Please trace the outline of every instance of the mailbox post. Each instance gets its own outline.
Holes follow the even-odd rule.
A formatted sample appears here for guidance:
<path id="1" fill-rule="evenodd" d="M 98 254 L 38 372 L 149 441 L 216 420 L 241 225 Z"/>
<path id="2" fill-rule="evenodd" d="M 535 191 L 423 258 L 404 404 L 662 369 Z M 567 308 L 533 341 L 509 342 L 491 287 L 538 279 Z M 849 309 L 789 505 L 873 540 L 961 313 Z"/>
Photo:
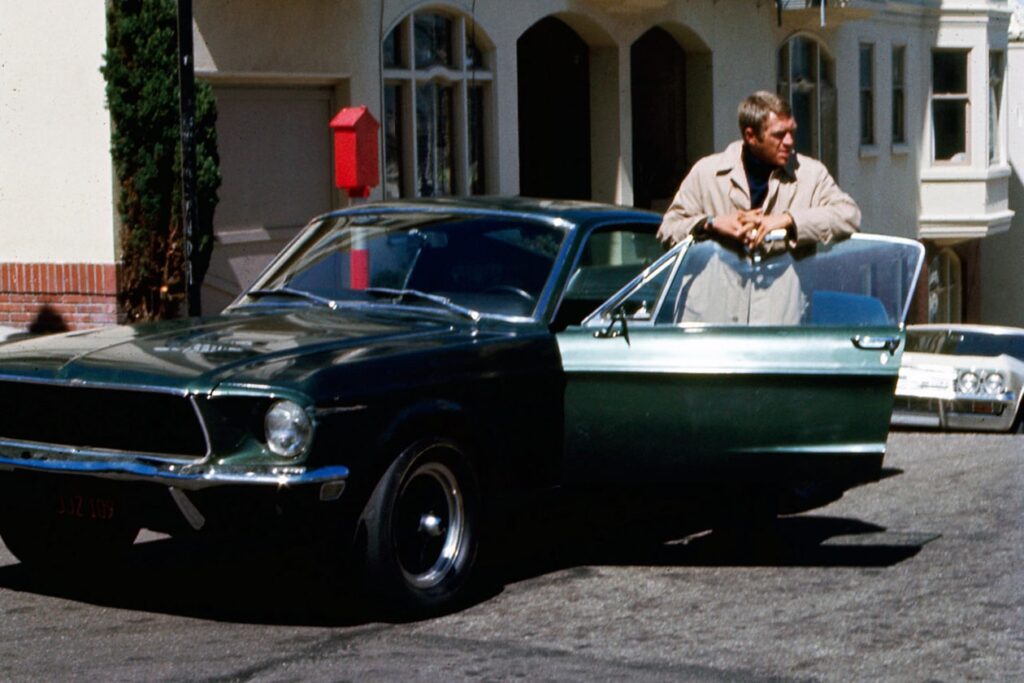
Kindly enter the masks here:
<path id="1" fill-rule="evenodd" d="M 364 106 L 343 108 L 330 122 L 334 139 L 335 171 L 335 183 L 341 189 L 346 190 L 350 198 L 367 198 L 371 189 L 379 184 L 379 142 L 378 137 L 380 125 Z M 350 252 L 350 288 L 355 289 L 366 289 L 369 285 L 369 254 L 360 227 L 353 229 L 353 242 Z"/>

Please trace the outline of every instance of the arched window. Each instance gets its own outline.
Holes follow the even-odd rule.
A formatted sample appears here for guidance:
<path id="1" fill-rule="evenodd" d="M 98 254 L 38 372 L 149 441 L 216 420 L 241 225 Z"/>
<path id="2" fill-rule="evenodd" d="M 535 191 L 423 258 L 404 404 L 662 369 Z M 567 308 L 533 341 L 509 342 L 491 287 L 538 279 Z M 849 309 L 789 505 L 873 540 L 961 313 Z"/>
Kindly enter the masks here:
<path id="1" fill-rule="evenodd" d="M 798 152 L 817 158 L 828 167 L 834 177 L 837 173 L 836 154 L 837 140 L 835 70 L 833 61 L 817 40 L 803 35 L 790 37 L 780 48 L 778 55 L 778 94 L 790 103 L 797 126 L 796 143 Z"/>
<path id="2" fill-rule="evenodd" d="M 485 125 L 489 88 L 492 78 L 485 54 L 480 48 L 474 25 L 463 17 L 430 11 L 413 13 L 403 19 L 387 35 L 382 46 L 384 75 L 385 196 L 389 198 L 480 194 L 485 192 Z"/>
<path id="3" fill-rule="evenodd" d="M 928 300 L 929 306 L 928 319 L 929 323 L 959 323 L 962 319 L 962 279 L 960 259 L 952 249 L 947 248 L 942 250 L 931 259 L 928 269 Z"/>

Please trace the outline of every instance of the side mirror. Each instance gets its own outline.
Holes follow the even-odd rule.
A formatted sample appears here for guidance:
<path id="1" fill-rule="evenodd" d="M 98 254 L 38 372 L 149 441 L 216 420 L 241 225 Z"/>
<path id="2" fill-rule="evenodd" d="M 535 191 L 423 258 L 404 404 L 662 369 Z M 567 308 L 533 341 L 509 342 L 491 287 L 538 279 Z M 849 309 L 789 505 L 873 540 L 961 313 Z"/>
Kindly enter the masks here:
<path id="1" fill-rule="evenodd" d="M 627 317 L 623 304 L 612 310 L 610 321 L 606 328 L 597 330 L 593 333 L 593 337 L 602 339 L 622 337 L 626 342 L 630 346 Z M 615 329 L 616 325 L 620 325 L 621 329 Z"/>

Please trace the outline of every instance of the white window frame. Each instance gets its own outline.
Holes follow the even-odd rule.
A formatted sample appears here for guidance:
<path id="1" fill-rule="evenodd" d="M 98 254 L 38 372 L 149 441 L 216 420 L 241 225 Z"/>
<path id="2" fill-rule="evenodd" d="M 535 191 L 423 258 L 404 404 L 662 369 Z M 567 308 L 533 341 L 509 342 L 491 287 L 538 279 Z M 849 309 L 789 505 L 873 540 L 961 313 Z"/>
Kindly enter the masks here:
<path id="1" fill-rule="evenodd" d="M 815 97 L 814 106 L 813 134 L 812 139 L 816 141 L 815 149 L 811 150 L 811 155 L 826 164 L 833 176 L 838 176 L 838 91 L 835 80 L 836 68 L 834 58 L 822 41 L 812 34 L 799 32 L 787 37 L 776 49 L 777 93 L 792 106 L 793 102 L 792 93 L 795 86 L 793 79 L 793 46 L 796 40 L 808 41 L 816 45 L 814 72 L 816 80 L 813 84 L 807 84 L 803 87 L 814 90 Z M 822 83 L 824 74 L 828 77 L 833 99 L 833 110 L 829 113 L 824 112 L 826 99 Z M 785 74 L 780 73 L 782 50 L 786 50 L 789 73 Z"/>
<path id="2" fill-rule="evenodd" d="M 493 50 L 484 47 L 490 42 L 466 16 L 446 9 L 426 8 L 408 13 L 386 33 L 387 38 L 397 30 L 403 63 L 398 66 L 382 66 L 382 109 L 384 109 L 384 87 L 397 87 L 401 100 L 399 128 L 401 182 L 397 197 L 421 197 L 417 180 L 418 146 L 416 126 L 417 88 L 430 83 L 453 88 L 453 131 L 452 194 L 456 196 L 471 195 L 471 143 L 469 125 L 469 94 L 471 88 L 483 88 L 481 124 L 484 128 L 479 172 L 483 175 L 483 186 L 477 194 L 486 194 L 494 181 L 490 173 L 489 154 L 493 153 L 491 116 L 494 77 L 492 66 Z M 440 14 L 452 21 L 452 47 L 455 63 L 451 65 L 437 65 L 418 70 L 415 65 L 414 24 L 416 15 Z M 482 55 L 483 66 L 469 66 L 465 57 L 468 42 L 474 42 Z M 396 197 L 385 178 L 385 198 Z M 387 167 L 387 153 L 385 144 L 385 174 Z M 380 48 L 383 54 L 383 40 Z"/>
<path id="3" fill-rule="evenodd" d="M 930 65 L 930 91 L 931 102 L 929 122 L 929 128 L 931 140 L 931 163 L 936 166 L 967 166 L 971 164 L 972 149 L 971 104 L 971 66 L 974 50 L 970 48 L 941 47 L 932 49 Z M 964 147 L 962 159 L 936 159 L 935 104 L 938 102 L 962 102 L 964 109 Z M 965 84 L 963 93 L 935 93 L 935 80 L 934 65 L 935 53 L 958 53 L 964 56 Z"/>

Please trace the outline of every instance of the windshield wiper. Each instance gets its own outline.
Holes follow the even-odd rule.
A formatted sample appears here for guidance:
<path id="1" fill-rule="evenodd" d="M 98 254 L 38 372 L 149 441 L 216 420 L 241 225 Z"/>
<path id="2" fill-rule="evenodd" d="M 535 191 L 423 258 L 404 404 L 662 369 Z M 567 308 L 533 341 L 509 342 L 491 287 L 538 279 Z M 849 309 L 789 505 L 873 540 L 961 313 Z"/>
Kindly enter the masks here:
<path id="1" fill-rule="evenodd" d="M 451 311 L 477 322 L 482 315 L 474 310 L 454 303 L 448 298 L 414 289 L 402 289 L 379 287 L 371 287 L 362 291 L 372 295 L 392 296 L 399 300 L 405 297 L 409 297 L 427 301 L 437 304 Z"/>
<path id="2" fill-rule="evenodd" d="M 246 292 L 246 296 L 260 297 L 267 296 L 283 296 L 302 299 L 333 309 L 337 309 L 337 302 L 331 299 L 287 286 L 282 286 L 277 288 L 259 289 Z"/>

